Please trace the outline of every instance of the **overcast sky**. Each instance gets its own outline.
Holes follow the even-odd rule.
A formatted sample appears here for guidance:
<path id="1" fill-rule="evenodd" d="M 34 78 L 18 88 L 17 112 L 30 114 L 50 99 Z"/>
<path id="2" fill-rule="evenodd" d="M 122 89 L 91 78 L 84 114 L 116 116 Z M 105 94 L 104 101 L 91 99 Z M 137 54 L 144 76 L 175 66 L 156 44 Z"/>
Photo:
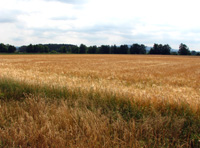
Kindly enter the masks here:
<path id="1" fill-rule="evenodd" d="M 98 45 L 107 44 L 109 45 L 116 44 L 116 45 L 137 43 L 151 46 L 155 43 L 164 44 L 168 44 L 173 48 L 178 49 L 180 43 L 184 43 L 192 50 L 200 50 L 200 17 L 199 19 L 200 10 L 199 6 L 200 2 L 199 0 L 0 0 L 0 42 L 17 46 L 42 43 L 62 43 L 79 45 L 82 43 L 88 45 Z"/>

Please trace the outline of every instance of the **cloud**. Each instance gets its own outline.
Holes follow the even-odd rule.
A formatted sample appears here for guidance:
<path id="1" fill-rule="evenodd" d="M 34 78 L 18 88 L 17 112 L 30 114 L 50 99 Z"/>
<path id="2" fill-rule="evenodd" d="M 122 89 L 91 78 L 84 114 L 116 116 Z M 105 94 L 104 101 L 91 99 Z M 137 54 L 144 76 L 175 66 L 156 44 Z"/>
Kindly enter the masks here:
<path id="1" fill-rule="evenodd" d="M 44 0 L 47 1 L 56 1 L 64 3 L 73 4 L 83 4 L 87 2 L 87 0 Z"/>
<path id="2" fill-rule="evenodd" d="M 3 17 L 1 15 L 0 19 L 0 23 L 12 23 L 16 21 L 16 19 L 15 18 L 11 18 Z"/>
<path id="3" fill-rule="evenodd" d="M 150 1 L 146 0 L 137 1 L 129 0 L 120 1 L 110 0 L 35 0 L 15 0 L 3 1 L 0 2 L 0 34 L 3 34 L 2 42 L 8 43 L 16 45 L 29 44 L 54 42 L 55 43 L 66 43 L 78 44 L 83 43 L 88 45 L 115 44 L 127 44 L 138 43 L 151 46 L 155 43 L 168 44 L 173 48 L 177 48 L 181 42 L 185 43 L 192 48 L 199 49 L 200 45 L 200 31 L 199 27 L 200 23 L 197 18 L 200 10 L 198 7 L 198 0 L 185 1 L 181 4 L 179 0 L 176 2 L 170 0 L 163 3 L 159 0 L 154 0 Z M 187 8 L 188 8 L 188 11 L 182 11 Z M 169 7 L 171 11 L 167 11 Z"/>
<path id="4" fill-rule="evenodd" d="M 51 20 L 58 21 L 63 21 L 74 20 L 78 19 L 74 16 L 55 16 L 57 17 L 52 17 Z"/>
<path id="5" fill-rule="evenodd" d="M 14 11 L 7 11 L 4 10 L 0 11 L 1 16 L 0 14 L 0 23 L 13 23 L 18 21 L 17 18 L 17 17 L 21 12 L 13 10 Z"/>

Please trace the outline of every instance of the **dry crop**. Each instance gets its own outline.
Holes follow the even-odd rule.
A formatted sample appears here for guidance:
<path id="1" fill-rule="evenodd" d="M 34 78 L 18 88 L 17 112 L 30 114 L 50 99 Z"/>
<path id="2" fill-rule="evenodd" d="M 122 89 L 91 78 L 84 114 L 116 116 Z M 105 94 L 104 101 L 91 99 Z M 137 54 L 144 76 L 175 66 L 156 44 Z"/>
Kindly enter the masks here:
<path id="1" fill-rule="evenodd" d="M 190 147 L 199 145 L 200 135 L 198 134 L 200 117 L 200 58 L 189 56 L 157 56 L 139 55 L 135 56 L 131 55 L 0 55 L 0 80 L 6 80 L 7 78 L 10 85 L 14 81 L 13 85 L 6 90 L 4 81 L 0 81 L 0 98 L 3 100 L 0 105 L 1 114 L 0 129 L 0 145 L 4 146 L 41 147 L 111 147 Z M 16 99 L 18 90 L 13 86 L 18 86 L 22 91 L 25 100 Z M 62 90 L 63 87 L 68 91 L 60 91 L 61 99 L 56 101 L 58 94 L 54 89 Z M 9 92 L 15 92 L 15 95 L 7 97 Z M 34 97 L 29 95 L 34 93 Z"/>

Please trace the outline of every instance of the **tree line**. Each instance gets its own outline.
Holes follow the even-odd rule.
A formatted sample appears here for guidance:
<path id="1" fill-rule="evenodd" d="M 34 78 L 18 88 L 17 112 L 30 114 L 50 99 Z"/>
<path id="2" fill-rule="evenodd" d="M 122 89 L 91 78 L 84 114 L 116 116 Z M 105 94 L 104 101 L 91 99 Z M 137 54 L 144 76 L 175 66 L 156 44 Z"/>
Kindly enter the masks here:
<path id="1" fill-rule="evenodd" d="M 8 44 L 6 45 L 2 43 L 0 45 L 0 53 L 15 53 L 16 51 L 16 47 Z"/>
<path id="2" fill-rule="evenodd" d="M 98 47 L 96 45 L 87 47 L 86 45 L 82 44 L 80 46 L 67 44 L 47 44 L 41 45 L 43 44 L 35 45 L 29 44 L 31 45 L 25 46 L 21 46 L 18 51 L 18 52 L 25 53 L 64 53 L 83 54 L 146 54 L 146 49 L 145 45 L 141 44 L 134 44 L 130 46 L 126 45 L 122 45 L 118 46 L 114 45 L 110 46 L 111 45 L 102 45 Z"/>
<path id="3" fill-rule="evenodd" d="M 41 44 L 33 45 L 31 44 L 27 46 L 22 46 L 17 49 L 17 48 L 11 45 L 4 45 L 2 42 L 0 45 L 0 53 L 54 53 L 83 54 L 143 54 L 168 55 L 172 54 L 181 55 L 200 55 L 200 52 L 192 51 L 190 51 L 186 44 L 181 43 L 177 52 L 176 51 L 172 51 L 171 47 L 167 44 L 164 45 L 155 43 L 152 48 L 149 49 L 151 50 L 147 50 L 145 45 L 143 44 L 137 44 L 137 43 L 130 45 L 126 45 L 126 44 L 118 46 L 114 45 L 103 45 L 99 46 L 99 47 L 95 45 L 93 46 L 87 46 L 83 44 L 80 45 L 80 46 L 68 44 Z"/>

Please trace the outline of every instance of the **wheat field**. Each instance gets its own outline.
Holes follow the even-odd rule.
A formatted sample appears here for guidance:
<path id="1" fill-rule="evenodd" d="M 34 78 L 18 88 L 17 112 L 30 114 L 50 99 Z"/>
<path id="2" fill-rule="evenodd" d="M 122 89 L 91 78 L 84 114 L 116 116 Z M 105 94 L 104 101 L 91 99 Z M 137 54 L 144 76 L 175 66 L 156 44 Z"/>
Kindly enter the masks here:
<path id="1" fill-rule="evenodd" d="M 48 101 L 51 96 L 32 95 L 30 92 L 24 95 L 26 99 L 23 101 L 5 99 L 6 93 L 5 89 L 0 90 L 1 95 L 0 116 L 0 146 L 4 147 L 91 147 L 190 147 L 199 144 L 200 136 L 197 131 L 193 131 L 193 129 L 200 129 L 198 126 L 200 119 L 200 58 L 191 56 L 170 56 L 136 55 L 0 55 L 0 79 L 10 79 L 14 81 L 28 85 L 52 88 L 65 88 L 75 94 L 78 94 L 76 100 L 63 98 L 57 101 L 55 95 L 53 101 Z M 121 103 L 114 103 L 114 105 L 105 105 L 101 102 L 101 98 L 109 100 L 111 94 L 117 100 L 124 102 L 128 101 L 131 105 L 131 111 L 121 110 Z M 192 117 L 191 122 L 195 122 L 194 127 L 189 124 L 186 128 L 185 124 L 189 122 L 190 113 Z M 135 102 L 139 109 L 136 116 L 132 112 L 135 108 L 133 107 Z M 91 93 L 96 100 L 96 104 L 90 100 Z M 141 108 L 141 117 L 138 117 L 138 113 Z M 128 121 L 125 114 L 131 114 L 128 119 Z M 170 105 L 170 111 L 166 111 Z M 188 127 L 192 129 L 187 131 Z M 71 94 L 68 98 L 72 98 Z"/>
<path id="2" fill-rule="evenodd" d="M 41 85 L 46 84 L 56 86 L 67 87 L 71 89 L 75 88 L 79 88 L 83 90 L 88 90 L 93 89 L 99 91 L 110 91 L 119 94 L 126 95 L 131 98 L 147 99 L 151 99 L 161 100 L 165 99 L 173 101 L 186 101 L 194 106 L 199 103 L 200 99 L 200 58 L 192 57 L 162 56 L 149 56 L 115 55 L 41 55 L 18 55 L 6 56 L 0 56 L 0 77 L 7 77 L 29 83 L 37 83 Z"/>

